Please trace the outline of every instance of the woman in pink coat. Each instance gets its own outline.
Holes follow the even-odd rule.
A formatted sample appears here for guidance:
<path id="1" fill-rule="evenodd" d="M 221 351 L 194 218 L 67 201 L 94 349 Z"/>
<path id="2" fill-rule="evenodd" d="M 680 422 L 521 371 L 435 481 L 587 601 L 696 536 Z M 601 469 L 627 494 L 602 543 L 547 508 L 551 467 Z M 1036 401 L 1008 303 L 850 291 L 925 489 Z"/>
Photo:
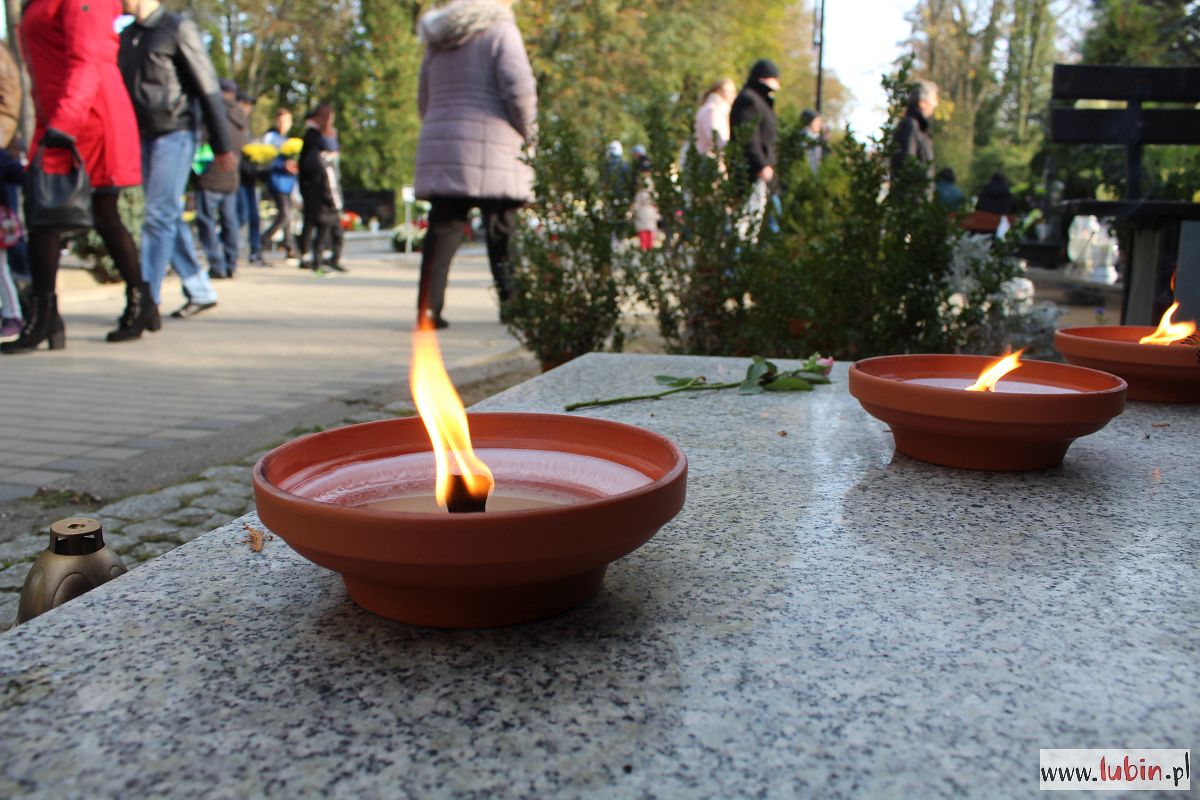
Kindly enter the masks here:
<path id="1" fill-rule="evenodd" d="M 157 330 L 161 324 L 142 277 L 133 239 L 117 214 L 120 188 L 141 185 L 139 137 L 135 115 L 117 64 L 118 41 L 113 24 L 122 11 L 120 0 L 26 0 L 19 32 L 32 79 L 37 126 L 30 150 L 30 161 L 44 147 L 43 168 L 48 173 L 67 173 L 72 165 L 71 144 L 78 150 L 93 186 L 94 224 L 126 285 L 126 308 L 117 329 L 107 334 L 109 342 L 139 338 L 143 330 Z M 19 339 L 0 345 L 0 351 L 6 354 L 30 352 L 46 341 L 51 349 L 65 347 L 65 328 L 58 312 L 55 291 L 61 240 L 59 232 L 35 228 L 30 235 L 29 254 L 33 286 L 33 303 Z"/>

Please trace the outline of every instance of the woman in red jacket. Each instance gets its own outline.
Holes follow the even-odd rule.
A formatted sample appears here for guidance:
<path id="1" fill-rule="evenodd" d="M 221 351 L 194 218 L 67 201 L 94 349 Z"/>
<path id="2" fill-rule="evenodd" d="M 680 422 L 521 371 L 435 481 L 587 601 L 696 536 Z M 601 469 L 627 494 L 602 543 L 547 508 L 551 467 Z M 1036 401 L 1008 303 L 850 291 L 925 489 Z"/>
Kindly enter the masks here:
<path id="1" fill-rule="evenodd" d="M 118 40 L 113 23 L 122 12 L 120 0 L 25 0 L 20 28 L 21 40 L 32 78 L 36 115 L 36 129 L 30 153 L 31 161 L 39 148 L 45 148 L 43 164 L 46 173 L 67 173 L 72 165 L 71 143 L 78 149 L 93 186 L 94 224 L 126 285 L 126 308 L 117 329 L 108 334 L 108 341 L 123 341 L 140 337 L 143 330 L 156 330 L 162 325 L 141 274 L 136 248 L 117 211 L 120 188 L 141 185 L 139 137 L 135 115 L 117 64 Z M 33 286 L 33 304 L 19 339 L 0 345 L 0 353 L 29 353 L 46 340 L 51 350 L 65 346 L 65 328 L 58 312 L 55 289 L 62 236 L 52 230 L 31 230 L 29 252 Z"/>

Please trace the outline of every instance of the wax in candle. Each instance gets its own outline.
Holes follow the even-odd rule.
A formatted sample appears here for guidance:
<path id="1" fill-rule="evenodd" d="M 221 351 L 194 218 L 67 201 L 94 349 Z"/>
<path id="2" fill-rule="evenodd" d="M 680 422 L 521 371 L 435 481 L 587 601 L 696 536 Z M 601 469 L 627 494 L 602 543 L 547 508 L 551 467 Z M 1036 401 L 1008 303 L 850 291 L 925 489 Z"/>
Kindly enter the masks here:
<path id="1" fill-rule="evenodd" d="M 995 386 L 995 393 L 1026 394 L 1068 394 L 1079 393 L 1078 390 L 1064 386 L 1045 384 L 1002 378 Z M 961 389 L 965 391 L 966 387 L 974 384 L 974 379 L 947 377 L 912 378 L 905 382 L 940 388 Z M 982 394 L 973 391 L 971 394 Z"/>

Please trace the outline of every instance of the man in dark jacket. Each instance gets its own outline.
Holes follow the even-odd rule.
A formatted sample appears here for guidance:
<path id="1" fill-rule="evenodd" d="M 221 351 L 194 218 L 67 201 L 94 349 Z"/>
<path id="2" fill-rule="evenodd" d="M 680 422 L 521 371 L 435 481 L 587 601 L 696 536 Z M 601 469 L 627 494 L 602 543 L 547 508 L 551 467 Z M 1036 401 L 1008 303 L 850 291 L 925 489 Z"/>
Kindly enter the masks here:
<path id="1" fill-rule="evenodd" d="M 324 253 L 329 249 L 332 253 L 327 265 L 329 269 L 341 272 L 347 271 L 340 263 L 342 242 L 341 217 L 343 202 L 338 161 L 338 140 L 334 124 L 334 111 L 328 102 L 320 102 L 308 116 L 299 163 L 299 184 L 304 206 L 304 220 L 301 241 L 302 264 L 304 251 L 311 250 L 311 269 L 321 272 Z"/>
<path id="2" fill-rule="evenodd" d="M 779 68 L 771 60 L 761 59 L 752 66 L 747 81 L 732 105 L 730 116 L 730 128 L 735 141 L 740 142 L 746 165 L 745 181 L 760 180 L 769 187 L 773 185 L 775 179 L 777 120 L 774 110 L 774 94 L 781 88 Z"/>
<path id="3" fill-rule="evenodd" d="M 240 170 L 223 173 L 209 166 L 196 177 L 196 222 L 201 246 L 207 257 L 211 279 L 233 278 L 236 270 L 240 221 L 237 209 Z M 224 79 L 220 81 L 233 148 L 240 163 L 241 149 L 247 142 L 247 122 L 244 112 L 237 103 L 237 85 L 232 80 Z"/>
<path id="4" fill-rule="evenodd" d="M 907 159 L 914 158 L 924 165 L 930 179 L 934 178 L 934 145 L 930 130 L 930 121 L 939 101 L 939 90 L 935 83 L 923 80 L 918 82 L 910 94 L 905 117 L 899 122 L 895 134 L 895 142 L 892 157 L 893 175 Z"/>
<path id="5" fill-rule="evenodd" d="M 229 131 L 226 108 L 215 73 L 195 23 L 179 14 L 167 11 L 157 0 L 122 0 L 123 9 L 136 19 L 121 32 L 118 61 L 137 116 L 141 138 L 145 215 L 141 241 L 142 272 L 156 303 L 161 302 L 161 286 L 169 262 L 181 276 L 186 303 L 171 316 L 187 319 L 216 305 L 217 297 L 206 273 L 197 260 L 189 226 L 182 221 L 183 197 L 196 149 L 200 127 L 203 122 L 215 157 L 208 169 L 234 174 L 238 156 Z"/>

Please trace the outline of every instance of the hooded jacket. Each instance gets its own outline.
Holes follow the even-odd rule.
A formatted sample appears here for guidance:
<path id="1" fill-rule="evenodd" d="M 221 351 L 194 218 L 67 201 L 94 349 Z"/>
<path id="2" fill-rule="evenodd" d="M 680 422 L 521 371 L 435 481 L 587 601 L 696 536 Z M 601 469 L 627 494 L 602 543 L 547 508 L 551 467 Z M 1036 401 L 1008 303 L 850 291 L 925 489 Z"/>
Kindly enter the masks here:
<path id="1" fill-rule="evenodd" d="M 777 157 L 776 147 L 777 121 L 769 88 L 757 79 L 751 78 L 745 85 L 733 104 L 730 116 L 731 134 L 735 142 L 740 142 L 747 168 L 746 179 L 752 181 L 765 166 L 775 166 Z"/>
<path id="2" fill-rule="evenodd" d="M 418 34 L 426 46 L 419 82 L 418 103 L 422 124 L 415 169 L 415 192 L 421 198 L 449 197 L 525 201 L 531 196 L 533 173 L 521 156 L 534 137 L 537 108 L 536 85 L 523 42 L 510 7 L 491 0 L 457 0 L 425 14 L 418 23 Z"/>

